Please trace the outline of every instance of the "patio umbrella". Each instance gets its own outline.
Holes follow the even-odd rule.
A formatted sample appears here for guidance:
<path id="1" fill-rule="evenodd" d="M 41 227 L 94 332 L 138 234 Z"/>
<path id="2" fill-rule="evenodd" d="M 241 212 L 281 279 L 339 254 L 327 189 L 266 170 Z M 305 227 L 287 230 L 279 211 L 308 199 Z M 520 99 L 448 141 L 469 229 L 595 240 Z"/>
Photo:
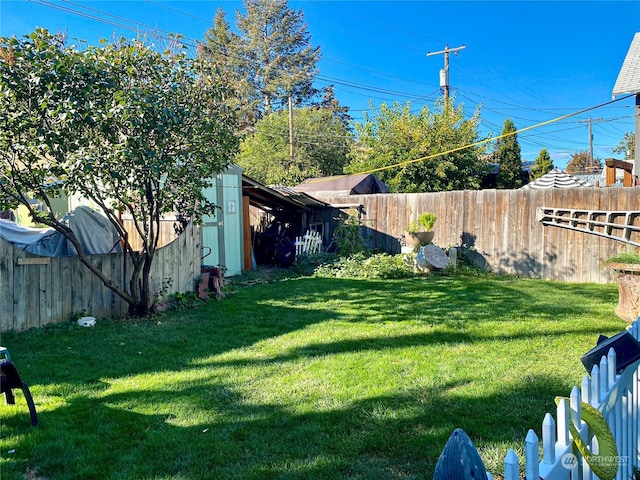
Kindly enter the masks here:
<path id="1" fill-rule="evenodd" d="M 571 188 L 590 187 L 591 185 L 587 182 L 563 171 L 559 169 L 555 168 L 550 171 L 536 180 L 525 185 L 520 188 L 527 189 L 538 189 L 561 188 Z"/>

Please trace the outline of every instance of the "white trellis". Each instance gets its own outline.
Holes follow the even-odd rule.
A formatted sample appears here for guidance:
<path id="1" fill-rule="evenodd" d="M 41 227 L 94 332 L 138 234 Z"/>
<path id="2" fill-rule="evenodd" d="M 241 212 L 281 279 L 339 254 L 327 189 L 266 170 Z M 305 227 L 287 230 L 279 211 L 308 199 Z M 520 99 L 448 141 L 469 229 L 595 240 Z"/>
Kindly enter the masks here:
<path id="1" fill-rule="evenodd" d="M 296 237 L 294 244 L 296 249 L 296 257 L 304 254 L 311 255 L 319 253 L 322 247 L 322 238 L 320 233 L 315 231 L 309 230 L 305 235 Z"/>

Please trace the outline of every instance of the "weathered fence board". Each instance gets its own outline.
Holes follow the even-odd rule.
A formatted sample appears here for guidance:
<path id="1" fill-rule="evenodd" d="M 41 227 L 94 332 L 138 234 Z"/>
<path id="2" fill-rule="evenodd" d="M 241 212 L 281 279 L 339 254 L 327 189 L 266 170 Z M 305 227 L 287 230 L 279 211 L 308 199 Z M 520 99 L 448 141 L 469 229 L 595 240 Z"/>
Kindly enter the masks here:
<path id="1" fill-rule="evenodd" d="M 51 257 L 45 265 L 24 260 L 44 258 L 27 253 L 0 238 L 0 332 L 14 329 L 20 331 L 54 322 L 66 321 L 74 314 L 85 313 L 104 318 L 118 317 L 126 313 L 127 306 L 125 302 L 104 286 L 88 268 L 82 264 L 77 256 Z M 180 236 L 172 242 L 157 250 L 151 274 L 151 292 L 161 298 L 171 293 L 193 291 L 201 268 L 201 236 L 200 229 L 190 224 Z M 115 283 L 123 286 L 133 268 L 123 253 L 89 256 L 94 265 L 104 273 L 108 274 Z M 170 288 L 163 288 L 168 279 L 172 280 Z"/>
<path id="2" fill-rule="evenodd" d="M 407 224 L 421 213 L 427 211 L 434 212 L 438 217 L 435 228 L 434 243 L 442 247 L 466 244 L 482 254 L 494 272 L 543 279 L 570 282 L 611 283 L 614 279 L 611 273 L 602 268 L 602 262 L 612 255 L 630 249 L 628 245 L 612 239 L 561 228 L 545 226 L 535 219 L 539 207 L 614 210 L 640 210 L 640 188 L 592 188 L 535 190 L 490 190 L 412 194 L 383 194 L 342 197 L 323 196 L 319 199 L 334 205 L 360 203 L 364 206 L 363 225 L 377 231 L 367 235 L 369 246 L 396 253 L 400 251 L 402 235 Z M 640 219 L 635 218 L 635 222 L 640 225 Z"/>

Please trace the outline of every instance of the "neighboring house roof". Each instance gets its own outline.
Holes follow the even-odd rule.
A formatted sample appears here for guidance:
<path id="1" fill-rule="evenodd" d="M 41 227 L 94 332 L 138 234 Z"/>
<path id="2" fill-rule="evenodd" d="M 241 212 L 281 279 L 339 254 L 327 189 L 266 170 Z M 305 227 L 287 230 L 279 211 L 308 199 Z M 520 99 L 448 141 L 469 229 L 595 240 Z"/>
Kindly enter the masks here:
<path id="1" fill-rule="evenodd" d="M 360 174 L 356 175 L 347 175 L 315 178 L 309 179 L 293 187 L 292 190 L 305 193 L 322 196 L 323 195 L 342 196 L 364 194 L 389 193 L 389 188 L 373 174 Z"/>
<path id="2" fill-rule="evenodd" d="M 538 189 L 561 188 L 571 188 L 590 187 L 592 185 L 585 181 L 563 171 L 559 169 L 555 168 L 532 182 L 531 182 L 520 188 L 525 189 Z"/>
<path id="3" fill-rule="evenodd" d="M 589 185 L 587 186 L 594 186 L 605 187 L 605 178 L 602 171 L 591 174 L 572 174 L 577 179 L 583 181 Z"/>
<path id="4" fill-rule="evenodd" d="M 640 93 L 640 32 L 635 34 L 615 83 L 612 93 L 614 99 L 617 95 L 629 93 Z"/>

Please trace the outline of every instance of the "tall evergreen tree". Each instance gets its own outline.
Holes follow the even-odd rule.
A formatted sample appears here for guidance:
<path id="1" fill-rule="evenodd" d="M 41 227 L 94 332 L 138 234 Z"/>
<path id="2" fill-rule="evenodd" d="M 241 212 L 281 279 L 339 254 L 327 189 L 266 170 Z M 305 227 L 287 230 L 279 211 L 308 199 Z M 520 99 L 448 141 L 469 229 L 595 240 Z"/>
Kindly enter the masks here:
<path id="1" fill-rule="evenodd" d="M 215 70 L 219 78 L 227 84 L 229 93 L 226 99 L 227 104 L 237 112 L 240 131 L 256 123 L 257 117 L 254 105 L 261 101 L 261 97 L 248 80 L 248 71 L 242 50 L 240 37 L 232 31 L 223 9 L 219 8 L 216 13 L 213 27 L 205 33 L 205 42 L 199 45 L 198 56 L 206 60 Z"/>
<path id="2" fill-rule="evenodd" d="M 550 171 L 554 168 L 553 162 L 547 150 L 543 148 L 536 159 L 534 164 L 531 168 L 531 180 L 534 180 L 544 175 Z"/>
<path id="3" fill-rule="evenodd" d="M 521 149 L 517 140 L 516 127 L 510 119 L 505 119 L 501 138 L 497 141 L 497 149 L 495 153 L 495 158 L 499 165 L 499 171 L 497 177 L 497 189 L 516 189 L 522 187 L 522 170 Z"/>
<path id="4" fill-rule="evenodd" d="M 317 93 L 312 84 L 317 71 L 316 64 L 320 58 L 320 48 L 312 46 L 302 10 L 289 9 L 286 0 L 242 0 L 246 13 L 236 12 L 236 33 L 232 32 L 222 10 L 218 10 L 212 27 L 205 35 L 205 41 L 199 53 L 217 66 L 236 93 L 242 123 L 246 127 L 253 126 L 257 120 L 270 112 L 286 107 L 290 96 L 296 106 L 310 101 Z"/>

